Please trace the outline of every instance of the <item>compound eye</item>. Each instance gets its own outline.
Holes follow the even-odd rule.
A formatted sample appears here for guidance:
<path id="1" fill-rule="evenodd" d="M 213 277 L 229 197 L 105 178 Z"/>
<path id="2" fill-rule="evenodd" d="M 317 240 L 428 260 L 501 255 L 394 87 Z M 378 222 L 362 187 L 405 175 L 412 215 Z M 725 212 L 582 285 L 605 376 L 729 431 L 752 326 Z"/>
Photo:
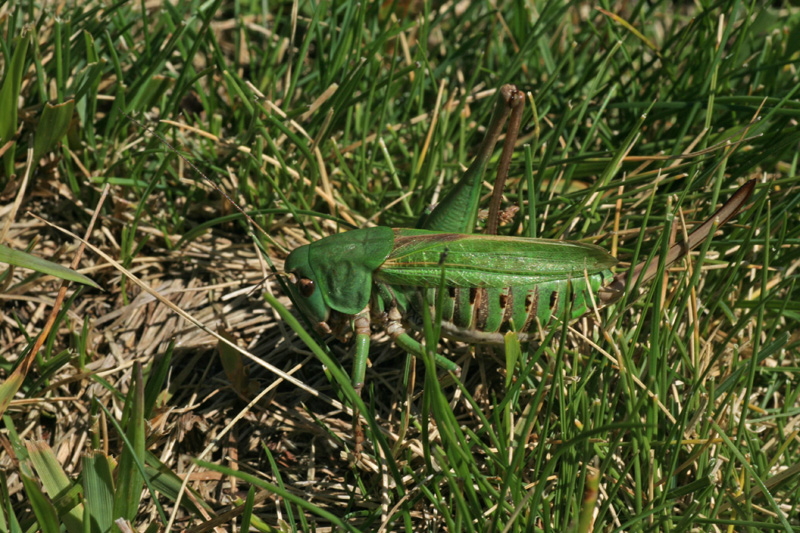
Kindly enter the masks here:
<path id="1" fill-rule="evenodd" d="M 302 277 L 297 280 L 296 285 L 300 294 L 306 298 L 310 297 L 315 291 L 315 282 L 308 278 Z"/>

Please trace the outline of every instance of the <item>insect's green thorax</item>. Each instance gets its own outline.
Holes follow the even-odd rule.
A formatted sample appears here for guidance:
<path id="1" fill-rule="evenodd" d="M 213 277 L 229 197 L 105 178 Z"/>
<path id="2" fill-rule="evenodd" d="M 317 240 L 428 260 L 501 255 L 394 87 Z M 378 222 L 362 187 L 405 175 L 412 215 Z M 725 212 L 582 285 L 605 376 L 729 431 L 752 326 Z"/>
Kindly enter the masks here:
<path id="1" fill-rule="evenodd" d="M 312 294 L 308 296 L 301 294 L 295 288 L 295 296 L 299 305 L 319 322 L 327 321 L 330 308 L 349 316 L 356 314 L 367 306 L 372 290 L 372 274 L 385 260 L 393 248 L 394 236 L 392 229 L 385 227 L 374 227 L 337 234 L 296 249 L 290 254 L 285 263 L 284 270 L 299 277 L 310 279 L 316 286 Z"/>

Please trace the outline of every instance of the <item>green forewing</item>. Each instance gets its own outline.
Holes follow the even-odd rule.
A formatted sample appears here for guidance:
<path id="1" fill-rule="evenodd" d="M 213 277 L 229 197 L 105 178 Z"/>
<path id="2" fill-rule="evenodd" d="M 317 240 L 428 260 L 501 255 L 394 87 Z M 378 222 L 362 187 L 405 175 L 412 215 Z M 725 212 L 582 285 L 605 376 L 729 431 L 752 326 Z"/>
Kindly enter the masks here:
<path id="1" fill-rule="evenodd" d="M 330 307 L 342 313 L 353 315 L 367 307 L 372 289 L 372 276 L 374 271 L 379 268 L 392 250 L 394 239 L 393 229 L 386 227 L 372 227 L 333 235 L 309 245 L 309 263 L 315 274 L 315 280 Z"/>
<path id="2" fill-rule="evenodd" d="M 382 281 L 392 284 L 425 287 L 436 287 L 440 284 L 442 257 L 445 270 L 445 285 L 451 287 L 508 287 L 581 277 L 601 272 L 615 265 L 617 260 L 602 248 L 594 245 L 573 242 L 515 237 L 437 233 L 423 230 L 405 229 L 394 229 L 394 248 L 375 275 Z"/>

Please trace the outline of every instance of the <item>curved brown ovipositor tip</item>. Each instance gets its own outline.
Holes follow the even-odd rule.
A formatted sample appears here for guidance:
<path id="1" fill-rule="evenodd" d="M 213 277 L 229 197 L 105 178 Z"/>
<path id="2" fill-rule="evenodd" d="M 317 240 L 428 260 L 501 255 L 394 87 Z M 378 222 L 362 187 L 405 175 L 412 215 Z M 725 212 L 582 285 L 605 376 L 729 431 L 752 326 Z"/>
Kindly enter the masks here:
<path id="1" fill-rule="evenodd" d="M 727 202 L 689 235 L 687 241 L 673 245 L 668 251 L 665 260 L 667 268 L 682 258 L 707 238 L 711 231 L 725 224 L 739 212 L 755 190 L 756 179 L 752 179 L 736 191 Z M 603 305 L 608 305 L 617 301 L 625 292 L 625 288 L 629 285 L 634 285 L 640 282 L 644 283 L 656 276 L 661 257 L 657 256 L 650 261 L 649 265 L 645 271 L 646 261 L 639 263 L 633 270 L 629 280 L 627 271 L 617 274 L 611 284 L 598 291 L 598 298 Z"/>

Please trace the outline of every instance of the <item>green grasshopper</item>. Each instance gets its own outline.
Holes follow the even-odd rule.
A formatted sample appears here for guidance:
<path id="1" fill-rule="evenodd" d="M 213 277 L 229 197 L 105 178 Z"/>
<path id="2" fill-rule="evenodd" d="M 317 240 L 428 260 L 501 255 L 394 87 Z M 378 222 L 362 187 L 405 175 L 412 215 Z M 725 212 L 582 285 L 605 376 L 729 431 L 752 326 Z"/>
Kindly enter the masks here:
<path id="1" fill-rule="evenodd" d="M 512 85 L 503 86 L 490 125 L 476 159 L 453 189 L 432 212 L 420 221 L 418 229 L 372 227 L 336 234 L 292 250 L 283 269 L 290 277 L 290 290 L 297 306 L 324 333 L 340 333 L 353 328 L 357 339 L 352 381 L 357 393 L 363 387 L 372 321 L 382 322 L 398 346 L 420 355 L 421 347 L 404 329 L 402 318 L 427 312 L 428 302 L 436 302 L 442 287 L 442 334 L 446 337 L 473 343 L 503 344 L 504 333 L 513 329 L 524 343 L 539 326 L 546 327 L 556 318 L 577 319 L 595 306 L 602 307 L 620 300 L 627 287 L 648 281 L 658 273 L 659 258 L 636 266 L 629 277 L 628 270 L 616 275 L 610 270 L 618 261 L 601 247 L 582 243 L 543 239 L 471 234 L 476 224 L 482 177 L 508 115 L 512 115 L 496 181 L 494 200 L 500 197 L 522 111 L 523 95 Z M 671 246 L 663 262 L 670 266 L 707 238 L 710 232 L 736 215 L 756 187 L 754 179 L 739 189 L 719 210 L 688 236 L 689 241 Z M 493 201 L 488 225 L 496 227 L 498 201 Z M 439 361 L 446 368 L 454 369 L 455 364 Z"/>
<path id="2" fill-rule="evenodd" d="M 659 257 L 616 275 L 610 270 L 618 261 L 600 246 L 575 242 L 530 238 L 471 234 L 476 226 L 482 178 L 506 121 L 510 121 L 499 166 L 487 226 L 493 234 L 497 227 L 499 204 L 523 110 L 523 94 L 512 85 L 502 86 L 490 125 L 475 160 L 455 186 L 429 215 L 421 217 L 417 229 L 373 227 L 333 235 L 294 249 L 285 260 L 284 269 L 293 301 L 321 332 L 343 334 L 352 329 L 355 333 L 356 349 L 351 381 L 358 395 L 363 387 L 373 320 L 386 324 L 386 330 L 398 346 L 419 356 L 424 348 L 405 331 L 404 319 L 432 311 L 428 302 L 441 302 L 442 336 L 471 343 L 502 344 L 507 331 L 515 331 L 522 343 L 533 339 L 532 332 L 548 327 L 556 318 L 576 319 L 595 307 L 604 307 L 623 297 L 627 287 L 648 281 L 658 273 Z M 708 237 L 713 229 L 725 223 L 738 213 L 755 189 L 754 179 L 743 186 L 713 215 L 690 234 L 686 242 L 670 247 L 663 262 L 668 266 L 676 262 Z M 363 439 L 358 416 L 355 412 L 355 454 L 358 458 Z M 438 365 L 457 373 L 460 369 L 452 362 L 436 355 Z M 206 178 L 222 195 L 227 195 Z M 202 175 L 191 162 L 183 159 Z M 241 209 L 243 215 L 258 225 Z"/>

